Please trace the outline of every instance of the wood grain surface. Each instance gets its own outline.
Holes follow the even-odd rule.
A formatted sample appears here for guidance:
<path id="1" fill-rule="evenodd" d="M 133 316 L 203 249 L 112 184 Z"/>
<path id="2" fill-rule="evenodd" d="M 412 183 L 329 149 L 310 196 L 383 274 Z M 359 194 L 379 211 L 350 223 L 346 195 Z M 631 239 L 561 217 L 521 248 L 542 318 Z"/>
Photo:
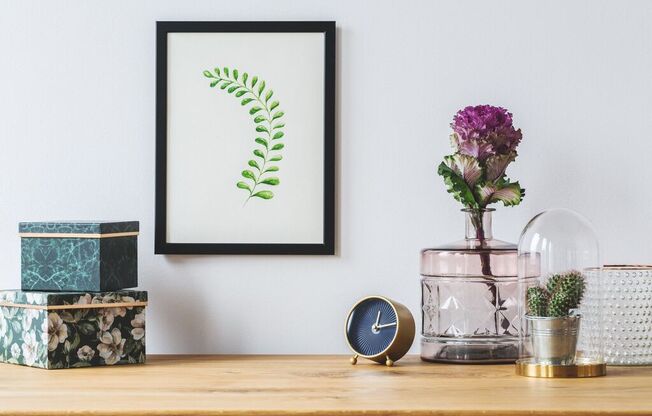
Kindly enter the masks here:
<path id="1" fill-rule="evenodd" d="M 513 365 L 451 365 L 422 363 L 417 357 L 411 356 L 399 361 L 393 369 L 363 360 L 356 366 L 350 366 L 347 356 L 148 356 L 148 364 L 46 371 L 0 363 L 0 415 L 36 414 L 41 415 L 69 414 L 86 415 L 135 414 L 142 415 L 360 415 L 541 415 L 546 414 L 587 415 L 591 414 L 630 415 L 652 414 L 652 367 L 609 367 L 608 376 L 590 379 L 535 379 L 515 376 Z"/>

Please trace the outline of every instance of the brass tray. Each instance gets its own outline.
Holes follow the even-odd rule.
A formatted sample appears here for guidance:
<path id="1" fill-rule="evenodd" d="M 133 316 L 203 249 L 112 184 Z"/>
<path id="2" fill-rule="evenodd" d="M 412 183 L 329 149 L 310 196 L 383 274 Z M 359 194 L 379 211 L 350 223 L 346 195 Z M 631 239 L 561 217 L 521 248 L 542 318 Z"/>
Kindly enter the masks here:
<path id="1" fill-rule="evenodd" d="M 516 360 L 515 369 L 517 375 L 529 377 L 546 378 L 578 378 L 606 376 L 606 363 L 585 362 L 581 362 L 571 365 L 564 365 L 542 364 L 535 363 L 532 358 Z"/>

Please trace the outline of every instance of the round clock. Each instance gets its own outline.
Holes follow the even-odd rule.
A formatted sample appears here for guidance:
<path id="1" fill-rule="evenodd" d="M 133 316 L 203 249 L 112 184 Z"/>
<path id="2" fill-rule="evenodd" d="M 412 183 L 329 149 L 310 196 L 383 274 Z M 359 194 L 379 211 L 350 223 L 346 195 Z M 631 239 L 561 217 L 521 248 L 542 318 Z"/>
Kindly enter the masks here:
<path id="1" fill-rule="evenodd" d="M 351 359 L 351 364 L 356 364 L 359 356 L 380 363 L 385 363 L 388 367 L 406 354 L 411 346 L 415 335 L 415 324 L 412 314 L 404 305 L 381 296 L 371 296 L 362 299 L 355 304 L 348 315 L 345 328 L 346 340 L 355 354 Z"/>

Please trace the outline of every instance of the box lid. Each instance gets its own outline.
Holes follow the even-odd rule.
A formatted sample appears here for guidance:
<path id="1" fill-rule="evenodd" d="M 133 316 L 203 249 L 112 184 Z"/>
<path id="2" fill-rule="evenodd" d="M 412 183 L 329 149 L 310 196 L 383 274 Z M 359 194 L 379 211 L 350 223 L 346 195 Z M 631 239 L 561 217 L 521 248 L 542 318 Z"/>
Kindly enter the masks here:
<path id="1" fill-rule="evenodd" d="M 95 292 L 91 293 L 77 292 L 46 292 L 14 290 L 0 291 L 0 306 L 14 306 L 53 309 L 82 308 L 98 308 L 116 306 L 143 306 L 147 304 L 147 291 L 129 290 L 125 290 L 109 292 Z"/>
<path id="2" fill-rule="evenodd" d="M 78 236 L 82 234 L 92 236 L 129 233 L 131 235 L 137 235 L 139 228 L 139 221 L 133 221 L 111 222 L 109 221 L 52 221 L 48 222 L 19 222 L 19 233 L 24 237 L 34 236 L 36 234 L 42 234 L 49 235 L 53 237 L 59 237 L 63 234 L 69 234 Z"/>

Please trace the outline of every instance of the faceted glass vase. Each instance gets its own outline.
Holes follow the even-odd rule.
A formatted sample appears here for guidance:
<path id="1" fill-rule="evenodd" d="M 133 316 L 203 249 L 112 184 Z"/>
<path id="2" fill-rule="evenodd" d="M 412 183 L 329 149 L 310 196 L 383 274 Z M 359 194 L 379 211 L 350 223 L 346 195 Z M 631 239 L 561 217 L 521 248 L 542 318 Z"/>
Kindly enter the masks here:
<path id="1" fill-rule="evenodd" d="M 423 249 L 421 255 L 422 317 L 421 358 L 426 361 L 460 363 L 507 363 L 516 361 L 519 354 L 519 294 L 517 264 L 517 247 L 513 244 L 493 239 L 491 227 L 493 209 L 478 210 L 463 210 L 466 216 L 466 235 L 464 240 L 438 247 Z"/>

